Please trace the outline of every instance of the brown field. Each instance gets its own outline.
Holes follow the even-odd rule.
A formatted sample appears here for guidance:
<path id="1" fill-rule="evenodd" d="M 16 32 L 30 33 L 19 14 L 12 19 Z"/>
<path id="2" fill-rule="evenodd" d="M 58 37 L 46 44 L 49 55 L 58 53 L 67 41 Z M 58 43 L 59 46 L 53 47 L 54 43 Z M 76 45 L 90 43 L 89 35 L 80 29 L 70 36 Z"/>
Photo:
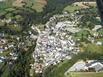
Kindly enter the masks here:
<path id="1" fill-rule="evenodd" d="M 31 7 L 34 9 L 38 12 L 39 12 L 43 11 L 43 7 L 47 4 L 46 0 L 35 0 L 35 2 L 33 6 Z"/>
<path id="2" fill-rule="evenodd" d="M 38 12 L 39 12 L 43 11 L 43 7 L 47 4 L 46 0 L 30 0 L 32 1 L 28 0 L 16 0 L 13 2 L 13 6 L 20 7 L 21 7 L 26 4 L 22 3 L 22 2 L 26 2 L 27 6 L 29 6 L 34 9 Z M 29 5 L 33 4 L 32 5 L 32 6 Z"/>

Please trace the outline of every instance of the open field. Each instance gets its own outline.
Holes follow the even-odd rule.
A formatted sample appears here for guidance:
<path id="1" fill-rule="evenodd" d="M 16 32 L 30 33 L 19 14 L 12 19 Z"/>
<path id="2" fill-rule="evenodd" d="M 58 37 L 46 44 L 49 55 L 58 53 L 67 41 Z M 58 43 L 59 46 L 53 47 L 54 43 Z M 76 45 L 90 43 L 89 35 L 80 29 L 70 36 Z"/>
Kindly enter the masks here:
<path id="1" fill-rule="evenodd" d="M 103 77 L 103 72 L 97 72 L 99 73 L 93 72 L 71 72 L 68 77 Z"/>

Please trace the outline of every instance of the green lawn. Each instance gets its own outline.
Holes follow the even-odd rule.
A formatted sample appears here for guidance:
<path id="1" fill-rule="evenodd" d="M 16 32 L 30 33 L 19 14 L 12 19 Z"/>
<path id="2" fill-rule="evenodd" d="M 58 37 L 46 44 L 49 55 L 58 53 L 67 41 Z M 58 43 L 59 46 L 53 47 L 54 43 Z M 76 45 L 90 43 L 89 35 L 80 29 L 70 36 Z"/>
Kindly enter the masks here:
<path id="1" fill-rule="evenodd" d="M 68 77 L 103 77 L 103 72 L 97 72 L 99 73 L 93 72 L 71 72 Z"/>

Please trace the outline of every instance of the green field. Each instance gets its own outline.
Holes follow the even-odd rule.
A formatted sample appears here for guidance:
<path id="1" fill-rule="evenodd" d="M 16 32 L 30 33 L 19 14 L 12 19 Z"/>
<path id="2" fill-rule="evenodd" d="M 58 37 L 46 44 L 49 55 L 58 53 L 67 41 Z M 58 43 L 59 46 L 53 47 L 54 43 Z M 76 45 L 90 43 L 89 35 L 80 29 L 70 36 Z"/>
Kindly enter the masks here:
<path id="1" fill-rule="evenodd" d="M 69 5 L 65 7 L 64 10 L 64 11 L 71 12 L 75 12 L 76 10 L 80 10 L 81 8 L 82 7 L 71 5 Z"/>
<path id="2" fill-rule="evenodd" d="M 87 51 L 99 53 L 101 54 L 103 50 L 103 46 L 99 46 L 95 44 L 88 44 L 86 48 L 85 47 L 85 51 Z"/>
<path id="3" fill-rule="evenodd" d="M 93 72 L 71 72 L 68 77 L 103 77 L 103 72 L 97 72 L 99 73 Z"/>

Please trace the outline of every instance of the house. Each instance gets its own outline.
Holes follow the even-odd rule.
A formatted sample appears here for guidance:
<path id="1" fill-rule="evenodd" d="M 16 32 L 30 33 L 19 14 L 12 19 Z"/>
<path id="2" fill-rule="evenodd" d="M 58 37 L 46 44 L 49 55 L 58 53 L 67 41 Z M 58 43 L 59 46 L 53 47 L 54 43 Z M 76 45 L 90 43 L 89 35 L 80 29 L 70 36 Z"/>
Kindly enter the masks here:
<path id="1" fill-rule="evenodd" d="M 96 62 L 92 64 L 88 67 L 90 68 L 94 68 L 96 72 L 101 71 L 99 70 L 103 69 L 103 64 L 100 63 L 100 62 Z"/>
<path id="2" fill-rule="evenodd" d="M 3 53 L 4 49 L 0 48 L 0 53 Z"/>
<path id="3" fill-rule="evenodd" d="M 96 45 L 100 45 L 101 47 L 102 43 L 103 42 L 98 41 L 96 44 Z"/>

